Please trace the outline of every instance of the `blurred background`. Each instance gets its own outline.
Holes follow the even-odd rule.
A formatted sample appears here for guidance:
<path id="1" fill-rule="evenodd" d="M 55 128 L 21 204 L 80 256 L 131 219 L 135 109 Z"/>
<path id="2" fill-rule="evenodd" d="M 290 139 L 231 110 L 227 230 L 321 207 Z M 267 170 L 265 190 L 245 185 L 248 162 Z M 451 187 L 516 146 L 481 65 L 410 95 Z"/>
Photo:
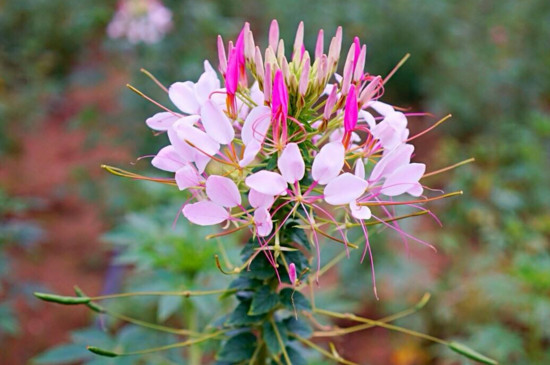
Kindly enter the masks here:
<path id="1" fill-rule="evenodd" d="M 138 70 L 146 68 L 165 84 L 197 78 L 205 58 L 217 66 L 216 35 L 233 40 L 245 21 L 250 22 L 258 43 L 266 45 L 269 22 L 278 18 L 282 36 L 291 45 L 298 22 L 305 21 L 307 47 L 312 50 L 319 28 L 324 28 L 327 41 L 339 24 L 344 28 L 344 50 L 355 35 L 368 45 L 367 72 L 386 75 L 407 52 L 412 56 L 387 85 L 384 101 L 441 116 L 451 113 L 454 118 L 417 142 L 418 159 L 434 170 L 474 156 L 477 162 L 425 180 L 429 186 L 447 191 L 464 190 L 464 196 L 429 204 L 443 222 L 443 229 L 426 217 L 406 221 L 405 228 L 439 248 L 437 254 L 413 242 L 407 252 L 397 235 L 382 231 L 372 236 L 380 300 L 376 302 L 371 288 L 370 267 L 354 256 L 330 272 L 318 293 L 318 302 L 336 310 L 353 311 L 375 319 L 411 306 L 427 291 L 433 298 L 422 311 L 397 323 L 447 339 L 461 341 L 506 364 L 550 364 L 550 2 L 543 0 L 524 1 L 508 0 L 459 1 L 421 0 L 274 1 L 163 0 L 172 13 L 172 27 L 162 39 L 151 43 L 109 38 L 106 30 L 118 7 L 115 0 L 0 0 L 0 332 L 0 363 L 5 364 L 186 364 L 209 346 L 187 352 L 176 351 L 114 361 L 94 358 L 84 348 L 88 344 L 128 350 L 175 342 L 174 336 L 161 335 L 109 318 L 95 318 L 83 308 L 40 303 L 30 295 L 34 290 L 71 294 L 75 283 L 88 293 L 157 289 L 224 287 L 212 258 L 221 242 L 203 241 L 207 231 L 187 226 L 183 219 L 172 225 L 183 197 L 168 187 L 122 179 L 107 174 L 99 166 L 104 163 L 150 175 L 155 173 L 147 159 L 136 161 L 139 156 L 154 154 L 167 142 L 165 136 L 154 137 L 143 121 L 158 109 L 125 87 L 129 82 L 155 99 L 168 103 L 166 95 Z M 333 340 L 342 355 L 361 364 L 469 364 L 445 348 L 386 330 L 374 329 Z M 111 302 L 111 309 L 139 318 L 199 328 L 232 304 L 210 298 L 183 302 L 181 298 L 139 299 Z M 237 256 L 239 237 L 224 242 L 230 259 Z M 416 118 L 410 121 L 412 130 L 426 128 L 433 121 Z M 328 260 L 342 249 L 326 242 L 323 255 Z M 311 364 L 330 364 L 312 355 Z"/>

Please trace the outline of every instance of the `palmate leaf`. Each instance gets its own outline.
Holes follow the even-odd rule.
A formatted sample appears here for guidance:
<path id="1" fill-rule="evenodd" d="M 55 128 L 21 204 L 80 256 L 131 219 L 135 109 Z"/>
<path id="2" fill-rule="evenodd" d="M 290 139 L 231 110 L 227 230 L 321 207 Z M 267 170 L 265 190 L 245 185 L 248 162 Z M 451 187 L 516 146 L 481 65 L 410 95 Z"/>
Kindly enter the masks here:
<path id="1" fill-rule="evenodd" d="M 256 346 L 257 338 L 250 332 L 245 332 L 232 337 L 227 341 L 217 356 L 217 360 L 221 362 L 227 362 L 234 363 L 250 359 L 252 356 Z"/>

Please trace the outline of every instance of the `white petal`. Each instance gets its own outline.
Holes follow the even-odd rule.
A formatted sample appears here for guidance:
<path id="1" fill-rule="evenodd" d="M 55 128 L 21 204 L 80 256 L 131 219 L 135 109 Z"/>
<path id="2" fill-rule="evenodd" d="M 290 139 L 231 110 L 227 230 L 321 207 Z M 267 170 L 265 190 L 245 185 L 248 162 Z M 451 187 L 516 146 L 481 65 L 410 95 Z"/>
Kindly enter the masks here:
<path id="1" fill-rule="evenodd" d="M 180 117 L 169 112 L 159 112 L 146 120 L 146 123 L 151 129 L 159 131 L 165 131 L 169 129 L 175 121 L 177 121 Z"/>
<path id="2" fill-rule="evenodd" d="M 237 186 L 232 180 L 226 177 L 214 175 L 212 175 L 207 178 L 206 183 L 206 193 L 209 198 L 214 202 L 220 205 L 225 207 L 230 208 L 241 204 L 241 196 Z"/>
<path id="3" fill-rule="evenodd" d="M 391 196 L 396 196 L 404 193 L 411 189 L 414 192 L 418 191 L 417 185 L 419 180 L 425 172 L 425 165 L 418 163 L 412 163 L 400 167 L 387 177 L 382 187 L 381 191 L 384 195 Z"/>
<path id="4" fill-rule="evenodd" d="M 287 183 L 283 177 L 279 174 L 271 171 L 263 170 L 246 177 L 245 182 L 247 186 L 261 193 L 269 195 L 283 195 L 286 193 Z"/>
<path id="5" fill-rule="evenodd" d="M 327 203 L 335 205 L 347 204 L 359 198 L 365 191 L 368 185 L 366 181 L 350 173 L 344 173 L 328 183 L 324 190 L 324 198 Z"/>
<path id="6" fill-rule="evenodd" d="M 230 121 L 222 110 L 212 100 L 208 100 L 202 107 L 201 112 L 201 120 L 207 134 L 216 141 L 221 144 L 228 144 L 233 140 L 235 133 Z"/>
<path id="7" fill-rule="evenodd" d="M 279 158 L 277 162 L 279 171 L 280 171 L 283 177 L 288 183 L 292 184 L 300 180 L 304 177 L 305 171 L 305 164 L 299 148 L 296 143 L 289 143 L 284 149 Z"/>
<path id="8" fill-rule="evenodd" d="M 162 170 L 171 172 L 175 172 L 187 163 L 185 159 L 180 156 L 172 145 L 168 145 L 160 150 L 154 158 L 152 159 L 151 164 L 155 167 Z"/>
<path id="9" fill-rule="evenodd" d="M 358 158 L 356 161 L 354 173 L 354 175 L 361 179 L 365 179 L 365 164 L 362 158 Z"/>
<path id="10" fill-rule="evenodd" d="M 397 169 L 402 166 L 409 164 L 412 154 L 414 150 L 414 146 L 409 144 L 405 144 L 403 145 L 399 145 L 398 147 L 382 157 L 376 164 L 373 169 L 368 181 L 375 182 L 384 177 L 392 173 Z"/>
<path id="11" fill-rule="evenodd" d="M 217 224 L 227 220 L 230 216 L 228 211 L 222 207 L 210 201 L 201 201 L 196 203 L 186 205 L 182 210 L 184 216 L 190 221 L 195 224 L 204 226 Z"/>
<path id="12" fill-rule="evenodd" d="M 367 220 L 371 218 L 372 214 L 371 215 L 371 210 L 366 206 L 359 206 L 355 200 L 349 203 L 351 204 L 349 205 L 352 216 L 356 218 L 357 219 Z"/>
<path id="13" fill-rule="evenodd" d="M 332 142 L 323 146 L 315 158 L 312 167 L 312 178 L 320 184 L 325 185 L 338 175 L 344 165 L 345 149 L 341 142 Z"/>
<path id="14" fill-rule="evenodd" d="M 254 217 L 254 222 L 256 226 L 257 232 L 257 236 L 264 237 L 270 234 L 273 228 L 272 218 L 271 217 L 268 210 L 264 208 L 260 208 L 255 210 Z"/>
<path id="15" fill-rule="evenodd" d="M 190 165 L 186 165 L 176 171 L 175 178 L 176 182 L 178 186 L 179 190 L 184 190 L 191 187 L 195 187 L 200 185 L 202 179 L 195 169 Z"/>
<path id="16" fill-rule="evenodd" d="M 248 196 L 248 200 L 250 204 L 253 208 L 262 208 L 269 209 L 273 204 L 276 198 L 272 195 L 264 194 L 257 191 L 253 189 L 250 189 Z"/>
<path id="17" fill-rule="evenodd" d="M 193 82 L 187 81 L 185 82 L 177 82 L 173 84 L 169 87 L 169 97 L 174 104 L 183 112 L 189 114 L 198 114 L 200 110 L 200 105 L 196 98 L 194 89 L 195 87 Z"/>
<path id="18" fill-rule="evenodd" d="M 252 138 L 261 143 L 264 140 L 268 130 L 271 123 L 271 111 L 269 107 L 265 106 L 257 106 L 251 110 L 244 123 L 242 128 L 241 135 L 242 140 L 245 145 L 247 145 L 251 142 Z"/>

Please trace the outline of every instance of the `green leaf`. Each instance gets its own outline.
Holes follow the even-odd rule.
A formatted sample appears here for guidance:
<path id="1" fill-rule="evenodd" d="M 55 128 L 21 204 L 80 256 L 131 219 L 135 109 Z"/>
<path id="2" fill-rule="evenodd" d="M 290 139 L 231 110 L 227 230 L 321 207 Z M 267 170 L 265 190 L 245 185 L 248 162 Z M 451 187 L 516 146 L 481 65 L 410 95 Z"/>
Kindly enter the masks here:
<path id="1" fill-rule="evenodd" d="M 76 344 L 66 344 L 51 349 L 33 358 L 32 364 L 39 365 L 52 364 L 56 365 L 59 364 L 72 363 L 82 361 L 90 358 L 91 356 L 84 346 Z"/>
<path id="2" fill-rule="evenodd" d="M 290 288 L 285 288 L 279 292 L 280 300 L 283 305 L 286 308 L 292 311 L 297 310 L 295 311 L 306 310 L 311 310 L 311 305 L 308 299 L 300 292 L 294 290 Z"/>
<path id="3" fill-rule="evenodd" d="M 251 306 L 248 315 L 256 315 L 263 314 L 268 312 L 274 308 L 279 304 L 279 297 L 276 293 L 272 292 L 268 286 L 263 286 L 253 295 L 252 300 Z"/>
<path id="4" fill-rule="evenodd" d="M 217 355 L 217 361 L 225 361 L 233 363 L 248 360 L 252 357 L 254 351 L 257 344 L 257 338 L 250 332 L 245 332 L 232 337 L 228 340 Z"/>
<path id="5" fill-rule="evenodd" d="M 449 348 L 454 351 L 469 358 L 482 363 L 492 365 L 497 365 L 498 363 L 497 361 L 487 357 L 474 350 L 463 344 L 455 342 L 450 342 L 448 345 Z"/>
<path id="6" fill-rule="evenodd" d="M 182 303 L 182 296 L 162 296 L 159 300 L 158 304 L 157 313 L 157 317 L 158 321 L 162 322 L 166 320 L 176 312 L 181 307 Z"/>
<path id="7" fill-rule="evenodd" d="M 307 361 L 306 360 L 298 350 L 291 346 L 287 346 L 286 349 L 288 355 L 292 365 L 307 365 Z"/>
<path id="8" fill-rule="evenodd" d="M 267 259 L 264 254 L 260 254 L 251 262 L 250 266 L 247 270 L 242 272 L 241 275 L 248 278 L 262 280 L 266 280 L 271 278 L 275 276 L 275 270 L 272 266 Z"/>
<path id="9" fill-rule="evenodd" d="M 284 321 L 286 328 L 288 332 L 292 333 L 304 338 L 310 338 L 313 332 L 313 331 L 309 324 L 305 321 L 299 318 L 298 319 L 294 317 L 290 317 Z"/>
<path id="10" fill-rule="evenodd" d="M 239 290 L 254 289 L 261 285 L 263 283 L 259 280 L 251 279 L 252 278 L 244 277 L 241 276 L 230 283 L 229 289 L 235 289 Z"/>
<path id="11" fill-rule="evenodd" d="M 262 326 L 262 337 L 267 346 L 270 353 L 278 355 L 282 350 L 279 341 L 276 334 L 272 323 L 268 321 L 265 321 Z M 285 347 L 288 341 L 288 337 L 286 329 L 282 323 L 276 321 L 276 325 L 282 342 Z"/>
<path id="12" fill-rule="evenodd" d="M 239 326 L 244 326 L 256 323 L 262 318 L 262 316 L 250 315 L 248 313 L 250 309 L 251 301 L 244 301 L 239 303 L 239 304 L 231 314 L 227 322 L 228 325 Z"/>

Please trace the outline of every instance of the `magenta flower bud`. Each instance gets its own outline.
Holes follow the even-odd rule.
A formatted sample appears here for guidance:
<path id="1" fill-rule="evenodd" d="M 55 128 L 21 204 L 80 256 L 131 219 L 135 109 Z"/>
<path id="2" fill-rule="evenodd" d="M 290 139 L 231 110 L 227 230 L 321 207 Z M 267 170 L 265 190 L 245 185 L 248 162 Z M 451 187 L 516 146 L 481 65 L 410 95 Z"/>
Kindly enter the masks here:
<path id="1" fill-rule="evenodd" d="M 296 268 L 294 263 L 290 263 L 289 266 L 289 270 L 288 272 L 290 281 L 292 284 L 293 286 L 296 282 L 297 278 Z"/>
<path id="2" fill-rule="evenodd" d="M 323 53 L 324 49 L 324 33 L 323 29 L 321 29 L 318 34 L 318 37 L 316 42 L 315 53 L 315 60 L 319 59 Z"/>
<path id="3" fill-rule="evenodd" d="M 350 142 L 351 134 L 355 128 L 357 124 L 358 118 L 358 106 L 357 95 L 355 85 L 351 84 L 346 100 L 344 114 L 344 134 L 342 144 L 347 148 Z"/>
<path id="4" fill-rule="evenodd" d="M 244 40 L 245 34 L 249 31 L 249 24 L 247 21 L 243 27 L 239 35 L 235 44 L 235 48 L 237 51 L 237 59 L 239 67 L 244 67 L 245 65 L 245 38 Z"/>
<path id="5" fill-rule="evenodd" d="M 286 86 L 284 81 L 283 74 L 282 70 L 277 70 L 274 79 L 273 83 L 272 100 L 272 116 L 280 116 L 279 120 L 286 123 L 286 118 L 288 114 L 288 94 Z"/>
<path id="6" fill-rule="evenodd" d="M 274 18 L 271 23 L 269 31 L 269 48 L 270 46 L 274 52 L 277 48 L 279 40 L 279 28 L 278 23 Z"/>
<path id="7" fill-rule="evenodd" d="M 235 95 L 237 90 L 239 70 L 238 72 L 238 57 L 236 48 L 232 48 L 229 54 L 227 65 L 227 68 L 225 76 L 225 83 L 228 95 Z"/>
<path id="8" fill-rule="evenodd" d="M 227 68 L 227 60 L 224 46 L 222 37 L 218 34 L 217 42 L 218 54 L 219 62 L 219 66 L 218 68 L 221 74 L 225 75 Z"/>

